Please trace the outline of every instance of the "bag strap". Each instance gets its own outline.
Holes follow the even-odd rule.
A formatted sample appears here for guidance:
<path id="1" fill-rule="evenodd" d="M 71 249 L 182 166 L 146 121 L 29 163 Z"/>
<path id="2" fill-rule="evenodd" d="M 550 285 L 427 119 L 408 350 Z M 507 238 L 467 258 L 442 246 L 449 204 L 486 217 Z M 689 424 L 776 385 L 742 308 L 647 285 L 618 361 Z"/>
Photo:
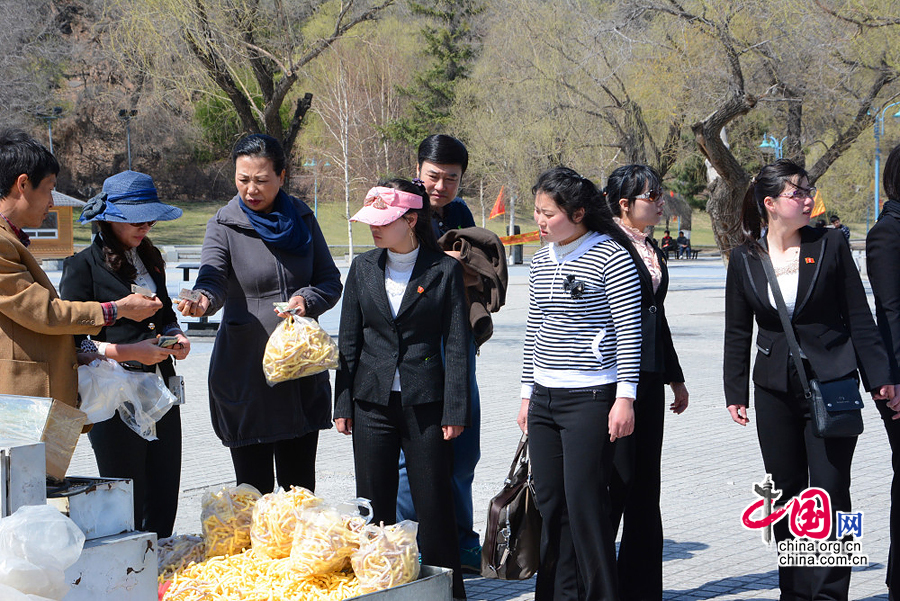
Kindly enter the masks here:
<path id="1" fill-rule="evenodd" d="M 528 447 L 527 442 L 528 440 L 527 433 L 523 433 L 518 444 L 506 481 L 506 483 L 511 483 L 519 465 L 523 462 L 527 462 L 528 464 L 529 480 L 531 475 L 531 468 L 530 459 L 528 453 Z"/>
<path id="2" fill-rule="evenodd" d="M 774 269 L 770 256 L 766 253 L 760 257 L 778 310 L 779 315 L 794 363 L 804 390 L 804 395 L 808 400 L 812 397 L 806 372 L 802 362 L 801 350 L 793 329 Z"/>

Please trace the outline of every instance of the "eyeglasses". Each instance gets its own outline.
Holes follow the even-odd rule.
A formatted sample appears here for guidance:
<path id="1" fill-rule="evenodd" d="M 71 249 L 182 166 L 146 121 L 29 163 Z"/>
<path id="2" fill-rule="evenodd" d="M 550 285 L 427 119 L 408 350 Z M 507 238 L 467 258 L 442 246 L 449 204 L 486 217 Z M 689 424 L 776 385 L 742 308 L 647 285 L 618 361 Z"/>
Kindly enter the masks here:
<path id="1" fill-rule="evenodd" d="M 145 227 L 151 228 L 155 225 L 157 221 L 155 220 L 153 221 L 137 222 L 133 223 L 129 223 L 132 227 L 139 228 Z"/>
<path id="2" fill-rule="evenodd" d="M 647 192 L 636 196 L 635 195 L 635 200 L 646 200 L 653 203 L 664 201 L 661 190 L 651 190 Z"/>
<path id="3" fill-rule="evenodd" d="M 784 194 L 786 193 L 779 194 L 779 197 L 784 197 L 796 201 L 804 200 L 807 198 L 814 198 L 817 192 L 817 187 L 803 188 L 798 186 L 790 193 Z"/>

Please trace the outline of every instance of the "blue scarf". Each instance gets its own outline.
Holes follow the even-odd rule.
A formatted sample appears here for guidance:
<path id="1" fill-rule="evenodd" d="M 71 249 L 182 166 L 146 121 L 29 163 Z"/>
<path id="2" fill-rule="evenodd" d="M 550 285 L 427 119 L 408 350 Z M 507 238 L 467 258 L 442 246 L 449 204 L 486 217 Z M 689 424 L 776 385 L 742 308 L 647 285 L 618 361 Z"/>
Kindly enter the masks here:
<path id="1" fill-rule="evenodd" d="M 248 218 L 250 224 L 264 242 L 282 251 L 297 254 L 304 254 L 311 243 L 311 233 L 300 216 L 290 197 L 284 191 L 280 190 L 274 202 L 272 211 L 268 213 L 260 213 L 249 209 L 239 197 L 239 205 Z"/>

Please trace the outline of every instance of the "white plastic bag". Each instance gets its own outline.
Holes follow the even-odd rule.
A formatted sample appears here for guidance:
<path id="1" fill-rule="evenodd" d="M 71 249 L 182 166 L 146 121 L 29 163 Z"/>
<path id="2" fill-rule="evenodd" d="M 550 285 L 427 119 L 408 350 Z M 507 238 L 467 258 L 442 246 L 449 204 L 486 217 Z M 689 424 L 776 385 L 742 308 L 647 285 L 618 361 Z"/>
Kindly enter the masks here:
<path id="1" fill-rule="evenodd" d="M 82 365 L 78 367 L 78 391 L 81 398 L 81 404 L 80 408 L 88 417 L 88 423 L 97 423 L 113 418 L 123 393 L 124 381 L 127 377 L 127 373 L 116 361 L 95 359 L 89 365 Z"/>
<path id="2" fill-rule="evenodd" d="M 85 540 L 84 535 L 74 522 L 50 505 L 22 506 L 12 515 L 0 521 L 0 585 L 5 585 L 27 595 L 36 595 L 59 601 L 66 595 L 70 588 L 65 582 L 64 571 L 79 559 Z"/>
<path id="3" fill-rule="evenodd" d="M 88 414 L 89 422 L 96 423 L 110 419 L 117 409 L 124 423 L 139 435 L 148 440 L 156 440 L 155 424 L 178 401 L 159 374 L 154 372 L 138 372 L 125 370 L 118 362 L 110 360 L 94 360 L 88 366 L 79 366 L 79 393 L 82 399 L 81 410 Z"/>
<path id="4" fill-rule="evenodd" d="M 143 372 L 126 372 L 128 377 L 127 384 L 124 390 L 125 395 L 118 408 L 121 419 L 134 431 L 147 440 L 157 440 L 155 423 L 163 417 L 168 410 L 177 403 L 177 399 L 168 388 L 159 374 Z"/>

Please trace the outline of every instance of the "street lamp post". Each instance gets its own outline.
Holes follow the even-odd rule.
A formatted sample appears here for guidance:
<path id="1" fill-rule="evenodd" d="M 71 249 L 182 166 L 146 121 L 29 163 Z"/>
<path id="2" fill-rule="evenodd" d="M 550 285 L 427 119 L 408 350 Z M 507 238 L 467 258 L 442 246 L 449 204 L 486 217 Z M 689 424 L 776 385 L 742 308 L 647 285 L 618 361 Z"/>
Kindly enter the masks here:
<path id="1" fill-rule="evenodd" d="M 764 153 L 771 154 L 773 153 L 776 160 L 783 158 L 783 145 L 786 139 L 786 136 L 780 140 L 773 136 L 765 132 L 763 140 L 759 147 Z"/>
<path id="2" fill-rule="evenodd" d="M 318 181 L 318 161 L 314 158 L 310 158 L 303 163 L 303 167 L 312 167 L 314 171 L 314 215 L 317 219 L 318 215 L 317 210 L 318 201 L 317 203 Z M 329 168 L 330 164 L 327 160 L 323 166 Z"/>
<path id="3" fill-rule="evenodd" d="M 884 107 L 876 114 L 873 129 L 875 140 L 875 158 L 874 167 L 875 171 L 874 194 L 874 216 L 877 221 L 880 207 L 880 139 L 884 132 L 884 116 L 887 110 L 895 106 L 900 105 L 900 100 Z M 900 119 L 900 109 L 892 117 Z"/>
<path id="4" fill-rule="evenodd" d="M 53 121 L 62 117 L 63 108 L 58 106 L 53 108 L 52 111 L 48 113 L 36 113 L 36 117 L 46 122 L 48 127 L 49 150 L 53 155 L 52 124 Z"/>
<path id="5" fill-rule="evenodd" d="M 137 109 L 120 109 L 118 112 L 118 119 L 125 123 L 126 131 L 127 158 L 128 164 L 128 171 L 132 170 L 131 146 L 130 135 L 130 122 L 137 114 Z"/>

